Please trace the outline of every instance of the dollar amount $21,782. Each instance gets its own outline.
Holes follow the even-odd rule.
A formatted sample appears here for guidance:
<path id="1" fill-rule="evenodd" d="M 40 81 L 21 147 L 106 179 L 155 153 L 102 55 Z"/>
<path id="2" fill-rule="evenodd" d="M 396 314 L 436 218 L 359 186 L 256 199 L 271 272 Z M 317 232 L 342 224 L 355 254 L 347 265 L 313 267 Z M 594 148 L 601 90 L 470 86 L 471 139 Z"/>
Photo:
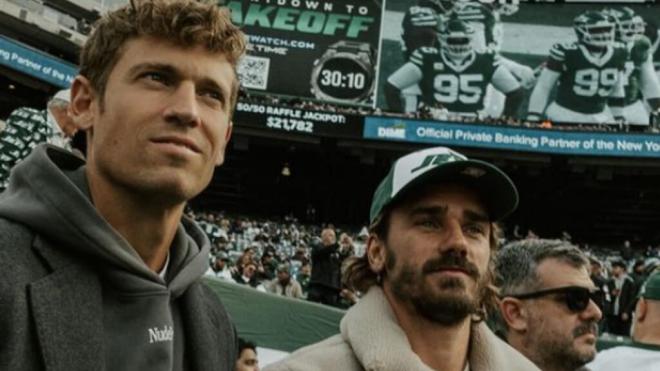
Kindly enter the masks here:
<path id="1" fill-rule="evenodd" d="M 314 127 L 314 123 L 311 121 L 295 119 L 278 117 L 268 116 L 266 126 L 269 128 L 282 130 L 287 131 L 291 131 L 307 133 L 312 134 Z"/>

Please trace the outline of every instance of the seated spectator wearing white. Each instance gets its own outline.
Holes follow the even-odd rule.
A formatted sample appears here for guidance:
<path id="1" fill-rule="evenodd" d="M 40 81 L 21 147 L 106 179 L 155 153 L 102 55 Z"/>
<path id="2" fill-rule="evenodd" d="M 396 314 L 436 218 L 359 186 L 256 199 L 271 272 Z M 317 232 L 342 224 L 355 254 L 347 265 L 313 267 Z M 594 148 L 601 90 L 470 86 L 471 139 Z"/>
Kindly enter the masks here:
<path id="1" fill-rule="evenodd" d="M 283 296 L 300 299 L 304 298 L 303 292 L 301 286 L 290 274 L 290 268 L 288 264 L 280 264 L 277 268 L 277 277 L 266 284 L 266 289 L 268 292 Z"/>
<path id="2" fill-rule="evenodd" d="M 13 111 L 7 120 L 5 129 L 0 132 L 0 159 L 0 192 L 6 188 L 10 170 L 30 153 L 34 147 L 45 142 L 70 150 L 71 146 L 70 141 L 76 133 L 77 129 L 68 113 L 70 97 L 70 90 L 64 90 L 57 93 L 48 103 L 46 111 L 27 107 L 20 107 Z"/>
<path id="3" fill-rule="evenodd" d="M 71 92 L 69 88 L 58 92 L 47 104 L 47 121 L 52 131 L 51 135 L 47 140 L 48 143 L 55 145 L 59 147 L 71 150 L 71 140 L 77 131 L 77 127 L 68 113 L 71 96 Z"/>
<path id="4" fill-rule="evenodd" d="M 214 259 L 212 265 L 205 274 L 206 276 L 210 276 L 229 281 L 234 282 L 231 271 L 228 265 L 229 258 L 226 252 L 220 252 Z"/>
<path id="5" fill-rule="evenodd" d="M 587 369 L 594 371 L 647 371 L 660 370 L 660 271 L 656 271 L 648 279 L 642 287 L 633 317 L 632 330 L 631 328 L 632 344 L 614 347 L 598 353 L 596 359 L 587 365 Z"/>

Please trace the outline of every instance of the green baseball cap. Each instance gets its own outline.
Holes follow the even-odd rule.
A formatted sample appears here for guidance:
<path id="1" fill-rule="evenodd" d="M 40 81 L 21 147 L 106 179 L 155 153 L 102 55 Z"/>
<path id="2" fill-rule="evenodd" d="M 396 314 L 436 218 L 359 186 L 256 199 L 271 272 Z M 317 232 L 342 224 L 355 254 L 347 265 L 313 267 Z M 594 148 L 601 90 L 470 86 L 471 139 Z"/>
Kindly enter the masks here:
<path id="1" fill-rule="evenodd" d="M 650 275 L 641 288 L 639 296 L 647 299 L 654 300 L 660 300 L 660 271 L 656 271 Z"/>
<path id="2" fill-rule="evenodd" d="M 513 211 L 518 206 L 518 192 L 511 179 L 501 170 L 492 164 L 482 161 L 469 159 L 464 155 L 445 147 L 434 147 L 421 150 L 405 155 L 394 162 L 388 174 L 381 182 L 375 192 L 372 201 L 370 211 L 370 223 L 374 221 L 385 208 L 412 188 L 422 184 L 431 184 L 456 183 L 465 184 L 476 190 L 485 204 L 491 220 L 498 221 Z"/>

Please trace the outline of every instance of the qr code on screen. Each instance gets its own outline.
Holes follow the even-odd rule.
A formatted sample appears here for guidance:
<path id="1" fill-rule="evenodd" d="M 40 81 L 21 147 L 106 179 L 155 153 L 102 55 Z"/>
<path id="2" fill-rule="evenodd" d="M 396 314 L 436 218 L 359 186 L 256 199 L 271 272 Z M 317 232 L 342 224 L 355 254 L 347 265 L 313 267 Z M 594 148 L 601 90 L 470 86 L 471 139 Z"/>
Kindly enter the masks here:
<path id="1" fill-rule="evenodd" d="M 246 55 L 242 59 L 239 64 L 238 69 L 239 78 L 243 87 L 247 88 L 263 90 L 267 90 L 267 85 L 269 73 L 270 59 L 266 58 Z"/>

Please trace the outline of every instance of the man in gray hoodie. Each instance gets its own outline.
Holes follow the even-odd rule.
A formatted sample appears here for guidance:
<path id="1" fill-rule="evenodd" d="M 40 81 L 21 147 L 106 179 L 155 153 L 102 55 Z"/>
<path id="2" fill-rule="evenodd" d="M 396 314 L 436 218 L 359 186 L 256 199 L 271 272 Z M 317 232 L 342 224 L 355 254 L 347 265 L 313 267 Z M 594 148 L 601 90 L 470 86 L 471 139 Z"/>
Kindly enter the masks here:
<path id="1" fill-rule="evenodd" d="M 0 195 L 0 368 L 10 370 L 233 370 L 237 352 L 235 331 L 228 316 L 215 294 L 199 282 L 208 265 L 209 243 L 202 230 L 182 213 L 187 201 L 201 192 L 209 183 L 215 167 L 223 163 L 225 149 L 231 133 L 231 116 L 237 95 L 236 62 L 245 49 L 244 35 L 231 23 L 227 9 L 190 0 L 153 0 L 135 2 L 102 16 L 82 50 L 80 72 L 72 84 L 70 113 L 78 129 L 87 131 L 87 161 L 50 145 L 39 146 L 12 171 L 7 190 Z"/>

